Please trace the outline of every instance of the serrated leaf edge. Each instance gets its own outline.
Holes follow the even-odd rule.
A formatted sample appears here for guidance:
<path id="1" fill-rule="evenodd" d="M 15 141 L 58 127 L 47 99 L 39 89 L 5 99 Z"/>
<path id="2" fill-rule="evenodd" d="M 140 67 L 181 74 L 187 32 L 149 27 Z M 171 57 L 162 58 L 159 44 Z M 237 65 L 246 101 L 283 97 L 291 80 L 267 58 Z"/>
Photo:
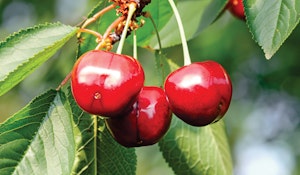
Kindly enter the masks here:
<path id="1" fill-rule="evenodd" d="M 300 12 L 298 15 L 298 22 L 296 22 L 295 26 L 288 31 L 286 35 L 286 38 L 283 40 L 281 42 L 277 47 L 272 49 L 272 53 L 268 53 L 264 47 L 259 43 L 255 36 L 254 31 L 253 33 L 251 25 L 248 19 L 249 17 L 248 13 L 250 12 L 247 10 L 251 9 L 249 8 L 247 3 L 245 2 L 248 0 L 242 0 L 244 5 L 245 11 L 246 23 L 248 27 L 250 34 L 251 32 L 252 38 L 259 46 L 263 51 L 265 54 L 265 58 L 268 60 L 270 60 L 273 56 L 280 48 L 288 38 L 291 34 L 295 28 L 296 28 L 300 21 Z"/>
<path id="2" fill-rule="evenodd" d="M 37 25 L 36 26 L 21 30 L 18 32 L 16 32 L 8 37 L 2 42 L 0 42 L 0 48 L 8 42 L 22 36 L 23 33 L 25 33 L 42 28 L 52 26 L 50 27 L 61 26 L 70 27 L 71 29 L 71 26 L 65 25 L 59 22 L 55 22 L 57 23 L 48 23 Z M 63 41 L 61 40 L 59 40 L 57 41 L 45 48 L 39 52 L 33 55 L 32 57 L 28 58 L 26 62 L 24 62 L 16 67 L 14 70 L 9 73 L 0 81 L 0 85 L 4 82 L 17 70 L 22 67 L 25 67 L 28 63 L 29 62 L 37 56 L 43 53 L 49 49 L 50 49 L 55 45 Z M 77 30 L 75 30 L 77 28 L 74 28 L 74 30 L 75 31 L 70 34 L 67 35 L 63 38 L 71 38 L 73 34 L 75 34 Z M 8 90 L 6 91 L 2 91 L 0 94 L 0 96 L 7 92 Z M 19 83 L 24 77 L 24 75 L 21 80 L 14 83 L 15 85 Z M 33 69 L 29 71 L 27 75 L 34 71 L 34 69 Z M 35 68 L 38 66 L 36 65 L 33 67 Z M 49 53 L 51 53 L 50 51 Z M 49 57 L 51 57 L 50 55 Z"/>
<path id="3" fill-rule="evenodd" d="M 26 105 L 17 112 L 16 112 L 11 116 L 4 121 L 5 122 L 0 123 L 0 128 L 5 124 L 9 123 L 9 125 L 12 119 L 13 121 L 13 116 L 17 115 L 19 112 L 24 110 L 30 106 L 30 105 L 38 100 L 43 96 L 49 93 L 55 93 L 53 92 L 57 93 L 58 91 L 51 89 L 48 90 L 44 92 L 46 93 L 43 93 L 37 96 L 33 99 Z"/>
<path id="4" fill-rule="evenodd" d="M 216 134 L 214 134 L 213 127 L 211 125 L 205 126 L 205 128 L 200 128 L 206 130 L 201 132 L 205 132 L 215 137 L 211 140 L 213 141 L 211 142 L 218 143 L 216 139 Z M 225 125 L 224 121 L 221 120 L 218 124 L 220 128 L 220 129 L 224 130 L 224 135 L 225 133 Z M 232 161 L 231 157 L 230 150 L 228 150 L 229 156 L 230 165 L 230 172 L 228 174 L 232 173 L 233 169 L 232 165 Z M 171 164 L 166 158 L 167 157 L 163 156 L 164 159 L 168 166 L 168 167 L 172 169 L 174 173 L 176 173 Z M 203 167 L 203 169 L 207 169 L 207 170 L 211 168 L 209 165 L 206 165 L 202 163 L 201 164 Z M 164 152 L 162 149 L 161 142 L 159 142 L 159 149 L 161 153 L 165 153 Z M 221 149 L 220 144 L 216 144 L 214 145 L 218 145 L 216 150 L 217 150 L 219 153 Z M 223 169 L 226 169 L 225 162 L 223 161 L 221 165 L 222 165 Z M 229 149 L 228 141 L 226 136 L 226 147 Z M 223 156 L 217 156 L 220 157 L 220 160 L 224 160 L 222 157 Z M 175 123 L 173 127 L 177 127 L 175 126 L 179 124 L 177 124 Z M 183 121 L 177 120 L 177 122 L 181 122 Z M 184 123 L 180 123 L 184 125 L 186 124 Z M 176 117 L 175 114 L 174 117 Z M 190 126 L 188 127 L 193 127 L 191 126 Z M 220 154 L 219 154 L 217 155 L 222 155 Z M 199 160 L 200 162 L 202 161 L 200 160 Z"/>
<path id="5" fill-rule="evenodd" d="M 5 40 L 1 41 L 0 44 L 0 48 L 6 43 L 10 41 L 11 40 L 16 39 L 14 38 L 22 36 L 23 33 L 27 33 L 27 32 L 41 28 L 47 27 L 51 25 L 52 26 L 54 26 L 65 25 L 60 22 L 50 23 L 47 22 L 47 23 L 35 25 L 35 26 L 24 29 L 22 29 L 18 31 L 13 33 L 7 37 L 6 36 Z"/>

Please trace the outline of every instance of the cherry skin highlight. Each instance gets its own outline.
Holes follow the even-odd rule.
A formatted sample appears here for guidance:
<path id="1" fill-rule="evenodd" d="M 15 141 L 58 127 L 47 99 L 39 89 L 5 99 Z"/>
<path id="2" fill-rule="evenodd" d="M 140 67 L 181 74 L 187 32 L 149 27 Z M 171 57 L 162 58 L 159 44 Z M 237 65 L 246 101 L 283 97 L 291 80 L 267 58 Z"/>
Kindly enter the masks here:
<path id="1" fill-rule="evenodd" d="M 165 91 L 169 101 L 172 110 L 175 115 L 188 124 L 195 126 L 204 126 L 217 121 L 221 119 L 227 111 L 230 104 L 232 93 L 232 87 L 231 82 L 224 68 L 219 63 L 212 61 L 206 61 L 202 62 L 197 62 L 180 68 L 169 75 L 165 82 Z"/>
<path id="2" fill-rule="evenodd" d="M 243 1 L 241 0 L 229 0 L 228 4 L 227 5 L 227 9 L 235 16 L 240 19 L 245 20 L 245 15 Z"/>
<path id="3" fill-rule="evenodd" d="M 98 50 L 93 50 L 82 55 L 76 62 L 72 71 L 71 80 L 71 87 L 74 98 L 78 105 L 85 111 L 92 114 L 108 117 L 113 117 L 127 110 L 128 106 L 131 106 L 134 102 L 140 91 L 143 86 L 144 80 L 144 72 L 139 62 L 135 59 L 129 56 L 117 54 L 110 52 Z"/>
<path id="4" fill-rule="evenodd" d="M 136 102 L 132 105 L 132 109 L 130 113 L 124 115 L 117 118 L 110 118 L 106 119 L 106 123 L 110 132 L 117 142 L 126 147 L 137 147 L 151 145 L 157 143 L 163 136 L 167 131 L 170 125 L 172 112 L 171 111 L 166 96 L 162 88 L 156 87 L 149 87 L 144 87 L 141 91 L 138 97 Z"/>

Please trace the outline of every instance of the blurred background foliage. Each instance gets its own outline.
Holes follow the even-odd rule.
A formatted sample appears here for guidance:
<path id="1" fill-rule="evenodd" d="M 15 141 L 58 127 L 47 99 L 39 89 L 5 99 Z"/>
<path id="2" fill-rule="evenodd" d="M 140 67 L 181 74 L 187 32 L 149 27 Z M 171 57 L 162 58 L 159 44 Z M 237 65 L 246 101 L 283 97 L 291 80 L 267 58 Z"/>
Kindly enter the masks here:
<path id="1" fill-rule="evenodd" d="M 300 62 L 300 27 L 298 26 L 271 60 L 266 60 L 260 48 L 253 40 L 245 22 L 239 20 L 233 17 L 226 11 L 217 21 L 189 42 L 190 53 L 193 61 L 201 61 L 209 59 L 220 62 L 226 69 L 230 75 L 233 83 L 233 97 L 231 106 L 225 117 L 229 141 L 231 145 L 235 171 L 235 175 L 300 175 L 300 72 L 299 68 Z M 10 34 L 22 28 L 28 27 L 41 23 L 58 21 L 71 25 L 76 25 L 84 19 L 97 0 L 45 0 L 41 1 L 35 0 L 0 0 L 0 40 L 4 40 Z M 0 97 L 0 123 L 12 115 L 28 103 L 31 99 L 50 88 L 56 88 L 63 79 L 71 70 L 76 57 L 76 39 L 74 38 L 66 45 L 52 58 L 45 64 L 8 93 Z M 173 174 L 162 158 L 158 146 L 155 145 L 137 149 L 138 157 L 138 175 Z M 148 50 L 139 48 L 139 56 L 146 73 L 146 85 L 158 85 L 158 79 L 154 69 L 154 53 Z M 167 56 L 179 64 L 183 63 L 181 46 L 176 46 L 164 50 Z M 127 43 L 125 53 L 131 54 L 131 43 Z"/>

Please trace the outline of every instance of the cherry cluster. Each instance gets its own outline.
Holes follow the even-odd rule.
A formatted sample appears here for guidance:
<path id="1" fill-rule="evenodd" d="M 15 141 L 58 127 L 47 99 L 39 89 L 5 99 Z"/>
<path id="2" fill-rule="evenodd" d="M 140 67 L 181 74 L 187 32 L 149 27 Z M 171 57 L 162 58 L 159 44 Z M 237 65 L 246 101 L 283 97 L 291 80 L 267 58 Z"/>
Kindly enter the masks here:
<path id="1" fill-rule="evenodd" d="M 71 82 L 71 87 L 73 95 L 78 105 L 85 111 L 91 114 L 103 116 L 110 131 L 114 138 L 122 145 L 128 147 L 151 145 L 157 142 L 167 131 L 170 125 L 172 112 L 186 123 L 195 126 L 204 126 L 217 121 L 221 119 L 228 109 L 230 103 L 232 91 L 231 82 L 228 75 L 221 65 L 213 61 L 197 62 L 181 68 L 171 73 L 166 79 L 163 89 L 159 87 L 149 86 L 144 86 L 144 72 L 140 63 L 132 57 L 111 52 L 99 50 L 93 50 L 82 55 L 76 62 L 72 71 Z"/>
<path id="2" fill-rule="evenodd" d="M 219 121 L 224 115 L 228 109 L 231 99 L 232 91 L 232 87 L 230 79 L 224 68 L 218 63 L 213 61 L 209 61 L 190 63 L 169 74 L 166 78 L 163 88 L 152 86 L 144 86 L 145 75 L 142 67 L 138 60 L 130 56 L 125 55 L 120 52 L 119 48 L 116 53 L 110 51 L 114 43 L 120 40 L 120 47 L 122 39 L 128 35 L 131 31 L 138 28 L 136 17 L 145 14 L 141 11 L 151 0 L 113 0 L 111 5 L 97 13 L 91 18 L 87 19 L 78 32 L 78 36 L 80 39 L 80 33 L 84 32 L 92 34 L 96 36 L 98 45 L 94 50 L 84 53 L 76 62 L 71 73 L 71 88 L 73 96 L 79 107 L 83 110 L 91 114 L 103 117 L 110 132 L 117 142 L 126 147 L 133 147 L 151 145 L 157 143 L 169 129 L 173 113 L 183 121 L 192 126 L 204 126 Z M 85 27 L 109 10 L 114 9 L 117 5 L 117 13 L 122 14 L 107 29 L 103 36 L 102 35 Z M 130 9 L 135 9 L 134 14 Z"/>

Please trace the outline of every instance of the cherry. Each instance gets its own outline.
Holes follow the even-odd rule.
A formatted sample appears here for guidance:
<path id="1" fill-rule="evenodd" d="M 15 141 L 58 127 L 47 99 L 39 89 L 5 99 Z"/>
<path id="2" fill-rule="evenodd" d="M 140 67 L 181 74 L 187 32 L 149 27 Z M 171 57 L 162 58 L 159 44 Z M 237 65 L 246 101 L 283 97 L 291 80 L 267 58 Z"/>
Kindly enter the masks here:
<path id="1" fill-rule="evenodd" d="M 204 62 L 198 62 L 182 67 L 168 75 L 168 76 L 165 82 L 165 91 L 169 101 L 172 110 L 174 114 L 188 124 L 195 126 L 204 126 L 217 121 L 221 119 L 228 109 L 231 100 L 232 92 L 232 87 L 230 79 L 223 67 L 219 63 L 212 61 L 206 61 Z"/>
<path id="2" fill-rule="evenodd" d="M 228 5 L 227 3 L 227 8 L 232 14 L 240 19 L 245 20 L 245 14 L 244 9 L 243 0 L 229 0 Z"/>
<path id="3" fill-rule="evenodd" d="M 129 56 L 117 54 L 110 52 L 98 50 L 93 50 L 82 55 L 76 62 L 72 71 L 71 80 L 71 87 L 73 95 L 77 103 L 82 109 L 91 114 L 99 115 L 109 117 L 115 116 L 121 113 L 134 103 L 144 83 L 144 72 L 139 62 L 135 59 Z"/>
<path id="4" fill-rule="evenodd" d="M 141 91 L 136 102 L 132 106 L 131 112 L 117 118 L 110 118 L 106 119 L 106 123 L 110 132 L 117 142 L 126 147 L 136 147 L 150 145 L 157 143 L 162 136 L 166 133 L 170 125 L 172 112 L 171 111 L 165 93 L 162 88 L 156 87 L 144 87 Z"/>

